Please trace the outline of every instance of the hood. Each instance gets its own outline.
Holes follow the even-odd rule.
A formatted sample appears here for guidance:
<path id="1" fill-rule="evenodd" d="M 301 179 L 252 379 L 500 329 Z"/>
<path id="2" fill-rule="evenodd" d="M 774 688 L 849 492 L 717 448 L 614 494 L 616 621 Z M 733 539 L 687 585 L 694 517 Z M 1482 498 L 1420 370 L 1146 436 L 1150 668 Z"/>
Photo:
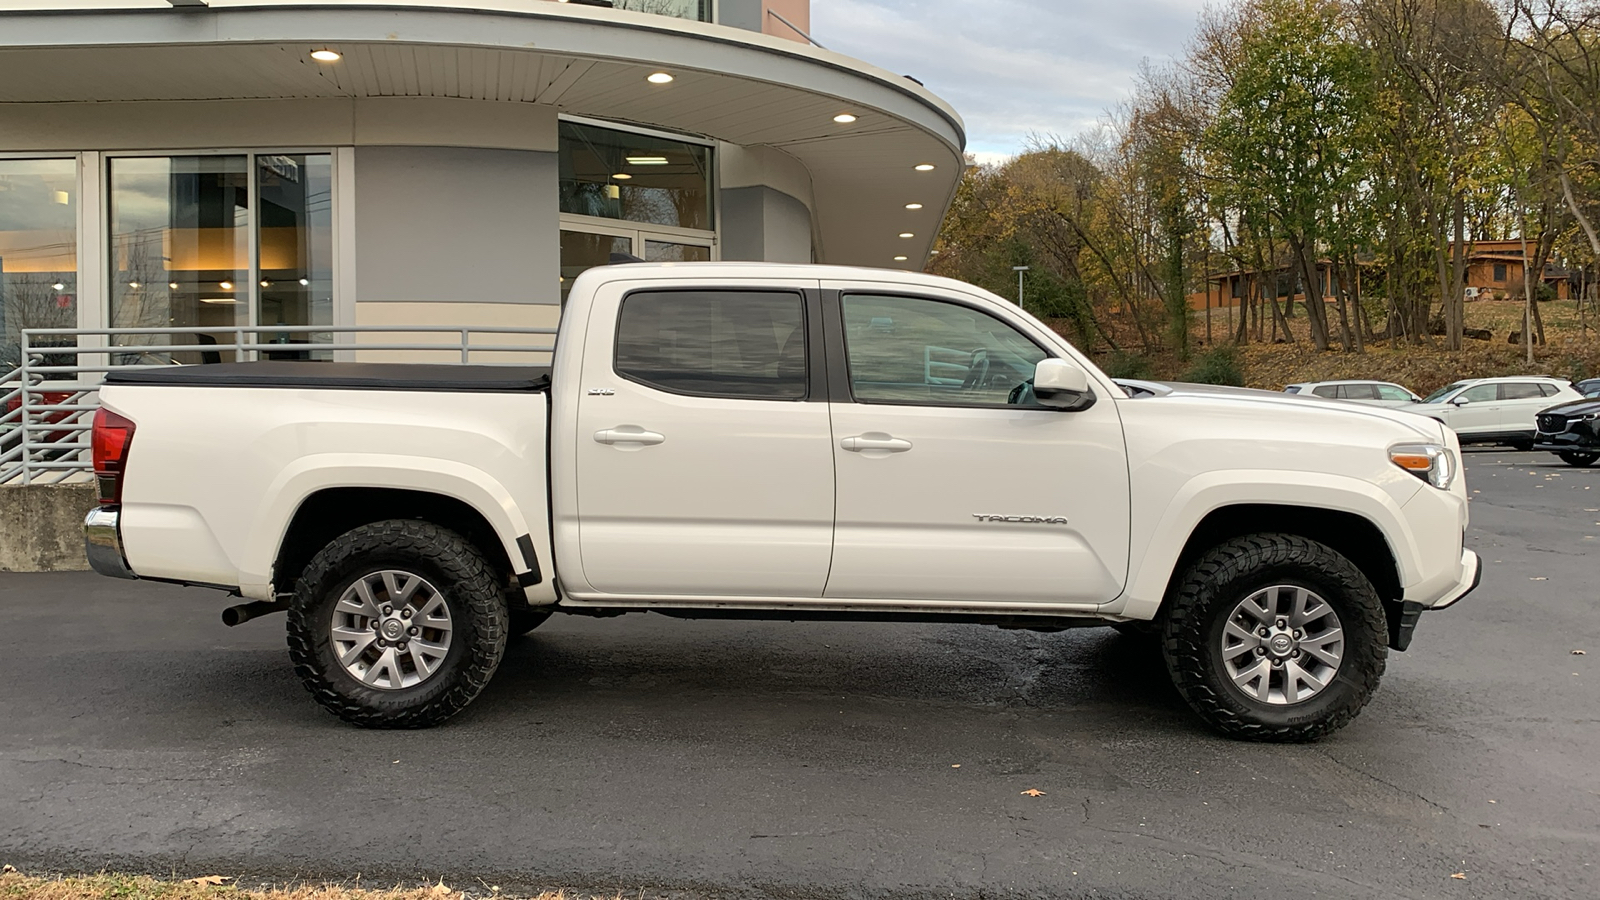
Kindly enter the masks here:
<path id="1" fill-rule="evenodd" d="M 1404 411 L 1422 404 L 1414 404 L 1397 409 L 1348 401 L 1258 389 L 1218 385 L 1166 382 L 1144 382 L 1166 390 L 1142 397 L 1145 402 L 1157 402 L 1165 398 L 1193 398 L 1243 407 L 1256 407 L 1264 415 L 1271 415 L 1273 409 L 1292 408 L 1296 410 L 1314 409 L 1352 417 L 1386 420 L 1405 427 L 1430 441 L 1448 442 L 1444 425 L 1437 419 Z"/>
<path id="2" fill-rule="evenodd" d="M 1572 400 L 1540 410 L 1540 415 L 1549 414 L 1555 414 L 1570 417 L 1588 415 L 1600 413 L 1600 398 L 1587 398 L 1583 399 Z"/>

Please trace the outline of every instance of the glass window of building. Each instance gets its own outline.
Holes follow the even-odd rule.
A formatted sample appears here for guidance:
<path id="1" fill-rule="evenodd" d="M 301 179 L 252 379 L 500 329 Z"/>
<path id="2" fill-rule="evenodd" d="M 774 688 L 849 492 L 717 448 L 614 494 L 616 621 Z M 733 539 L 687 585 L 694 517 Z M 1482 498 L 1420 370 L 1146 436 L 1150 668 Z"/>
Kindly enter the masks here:
<path id="1" fill-rule="evenodd" d="M 713 228 L 710 183 L 711 148 L 664 137 L 619 131 L 564 121 L 560 125 L 559 157 L 560 161 L 559 195 L 561 213 L 647 224 L 708 231 Z"/>
<path id="2" fill-rule="evenodd" d="M 330 155 L 286 155 L 264 154 L 255 156 L 259 227 L 257 245 L 259 304 L 257 325 L 323 326 L 332 324 L 333 265 L 332 260 L 332 161 Z M 302 344 L 327 341 L 332 335 L 285 331 L 277 334 L 263 334 L 258 340 L 276 344 Z M 310 358 L 304 351 L 277 350 L 266 355 L 271 358 Z"/>
<path id="3" fill-rule="evenodd" d="M 708 22 L 712 20 L 711 0 L 612 0 L 611 4 L 614 8 Z"/>
<path id="4" fill-rule="evenodd" d="M 69 328 L 77 326 L 77 208 L 76 161 L 72 159 L 0 160 L 0 375 L 20 363 L 20 331 L 26 328 Z"/>
<path id="5" fill-rule="evenodd" d="M 123 346 L 233 343 L 233 327 L 254 325 L 331 325 L 332 269 L 331 156 L 261 154 L 115 158 L 108 160 L 110 323 L 113 327 L 174 327 L 174 333 L 119 338 Z M 204 363 L 233 360 L 232 353 L 204 350 L 169 354 L 126 355 L 120 361 Z M 308 344 L 310 334 L 285 332 L 257 338 L 269 344 Z M 264 353 L 266 358 L 310 358 L 306 351 L 285 350 Z"/>
<path id="6" fill-rule="evenodd" d="M 221 330 L 249 324 L 249 173 L 247 156 L 216 156 L 121 158 L 109 159 L 108 180 L 110 220 L 110 325 L 120 328 L 149 328 L 171 326 L 185 330 L 182 334 L 122 337 L 118 342 L 127 346 L 157 345 L 173 341 L 204 343 L 232 342 L 233 337 Z M 179 361 L 194 363 L 220 361 L 203 354 L 179 354 Z M 137 361 L 160 363 L 166 356 Z M 123 362 L 136 362 L 131 353 Z"/>

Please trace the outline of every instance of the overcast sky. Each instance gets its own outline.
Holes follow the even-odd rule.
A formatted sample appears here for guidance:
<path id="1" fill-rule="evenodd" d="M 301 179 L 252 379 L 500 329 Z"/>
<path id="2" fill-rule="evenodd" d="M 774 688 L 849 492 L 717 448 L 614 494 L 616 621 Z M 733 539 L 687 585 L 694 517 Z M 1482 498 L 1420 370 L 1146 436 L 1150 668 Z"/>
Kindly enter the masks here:
<path id="1" fill-rule="evenodd" d="M 1072 136 L 1092 125 L 1110 107 L 1127 97 L 1142 59 L 1161 60 L 1181 54 L 1205 0 L 869 0 L 811 0 L 811 34 L 822 45 L 898 73 L 912 75 L 955 107 L 967 125 L 968 149 L 986 160 L 1018 152 L 1030 133 Z"/>

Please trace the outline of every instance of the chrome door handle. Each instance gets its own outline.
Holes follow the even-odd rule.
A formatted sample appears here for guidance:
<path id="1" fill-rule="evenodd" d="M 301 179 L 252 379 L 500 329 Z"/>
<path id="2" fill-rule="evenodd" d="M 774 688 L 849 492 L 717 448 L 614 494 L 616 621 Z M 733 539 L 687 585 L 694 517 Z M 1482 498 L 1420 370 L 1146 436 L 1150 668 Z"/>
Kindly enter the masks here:
<path id="1" fill-rule="evenodd" d="M 637 426 L 625 425 L 598 431 L 594 434 L 594 440 L 599 443 L 611 445 L 616 444 L 629 444 L 652 445 L 662 443 L 665 439 L 664 435 L 645 430 Z"/>
<path id="2" fill-rule="evenodd" d="M 843 438 L 839 444 L 844 450 L 858 452 L 869 451 L 904 452 L 912 449 L 912 443 L 906 440 L 894 438 L 886 434 L 873 432 L 860 435 Z"/>

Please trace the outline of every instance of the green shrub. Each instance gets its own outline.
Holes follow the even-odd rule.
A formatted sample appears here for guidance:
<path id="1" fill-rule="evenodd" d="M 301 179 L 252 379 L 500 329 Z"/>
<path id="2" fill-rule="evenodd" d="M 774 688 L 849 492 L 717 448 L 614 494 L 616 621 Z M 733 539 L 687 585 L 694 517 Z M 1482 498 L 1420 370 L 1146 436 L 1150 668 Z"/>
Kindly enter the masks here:
<path id="1" fill-rule="evenodd" d="M 1148 380 L 1154 377 L 1154 372 L 1150 361 L 1142 356 L 1124 351 L 1115 351 L 1104 361 L 1103 368 L 1107 375 L 1114 378 Z"/>
<path id="2" fill-rule="evenodd" d="M 1206 352 L 1197 359 L 1195 365 L 1183 373 L 1178 380 L 1183 382 L 1235 386 L 1244 386 L 1244 376 L 1240 358 L 1235 348 L 1231 345 L 1225 345 Z"/>

